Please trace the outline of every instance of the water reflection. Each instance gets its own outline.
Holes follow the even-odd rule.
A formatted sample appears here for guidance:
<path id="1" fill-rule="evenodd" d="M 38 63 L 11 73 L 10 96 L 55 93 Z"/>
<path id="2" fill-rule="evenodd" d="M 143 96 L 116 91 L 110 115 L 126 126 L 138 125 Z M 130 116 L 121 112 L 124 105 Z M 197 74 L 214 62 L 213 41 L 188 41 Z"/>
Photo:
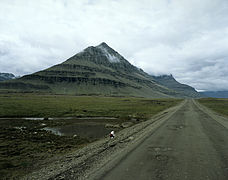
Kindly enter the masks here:
<path id="1" fill-rule="evenodd" d="M 106 129 L 104 124 L 76 124 L 72 125 L 69 125 L 61 127 L 54 127 L 56 128 L 47 127 L 43 128 L 44 130 L 49 131 L 57 135 L 63 136 L 72 136 L 76 135 L 85 138 L 101 138 L 109 134 L 110 130 L 110 129 L 107 128 Z"/>
<path id="2" fill-rule="evenodd" d="M 62 136 L 65 135 L 61 133 L 58 128 L 52 128 L 46 127 L 42 129 L 50 132 L 56 135 Z"/>

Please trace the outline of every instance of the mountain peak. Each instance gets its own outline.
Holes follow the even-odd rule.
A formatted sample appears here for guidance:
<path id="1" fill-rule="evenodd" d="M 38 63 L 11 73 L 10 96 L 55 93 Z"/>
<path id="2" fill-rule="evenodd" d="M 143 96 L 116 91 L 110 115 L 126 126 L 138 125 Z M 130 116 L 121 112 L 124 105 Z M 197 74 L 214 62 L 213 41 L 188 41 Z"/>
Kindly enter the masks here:
<path id="1" fill-rule="evenodd" d="M 102 52 L 106 57 L 109 61 L 109 62 L 114 63 L 119 63 L 121 60 L 121 56 L 115 51 L 111 48 L 104 42 L 103 42 L 97 46 L 95 47 L 97 48 L 102 51 Z"/>
<path id="2" fill-rule="evenodd" d="M 82 51 L 73 56 L 62 63 L 49 68 L 30 75 L 27 75 L 17 79 L 4 82 L 0 82 L 0 92 L 37 92 L 59 94 L 86 95 L 97 95 L 126 96 L 149 97 L 200 97 L 200 95 L 192 88 L 186 85 L 180 84 L 169 76 L 157 77 L 153 77 L 131 64 L 122 56 L 104 42 L 97 46 L 90 46 Z"/>
<path id="3" fill-rule="evenodd" d="M 105 42 L 103 42 L 97 46 L 95 47 L 99 47 L 110 48 Z"/>

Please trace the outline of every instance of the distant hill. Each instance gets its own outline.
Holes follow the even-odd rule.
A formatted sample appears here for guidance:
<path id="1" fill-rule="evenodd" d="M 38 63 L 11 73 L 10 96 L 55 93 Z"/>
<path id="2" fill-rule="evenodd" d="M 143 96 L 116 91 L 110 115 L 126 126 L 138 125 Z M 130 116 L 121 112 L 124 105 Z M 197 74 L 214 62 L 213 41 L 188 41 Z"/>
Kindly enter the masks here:
<path id="1" fill-rule="evenodd" d="M 178 92 L 182 94 L 187 97 L 199 97 L 199 93 L 192 87 L 185 84 L 182 84 L 175 80 L 173 76 L 171 75 L 163 75 L 161 76 L 153 76 L 154 80 L 159 84 L 164 86 L 168 88 Z"/>
<path id="2" fill-rule="evenodd" d="M 88 95 L 122 96 L 155 97 L 153 98 L 168 97 L 200 97 L 200 94 L 198 93 L 191 87 L 178 83 L 174 78 L 169 80 L 165 77 L 157 77 L 149 75 L 142 70 L 132 65 L 122 56 L 117 52 L 111 48 L 106 43 L 102 43 L 99 45 L 94 47 L 92 46 L 87 48 L 60 64 L 54 66 L 42 71 L 29 75 L 24 76 L 18 79 L 0 83 L 0 90 L 27 92 L 42 92 L 56 94 Z"/>
<path id="3" fill-rule="evenodd" d="M 206 92 L 201 92 L 201 94 L 208 97 L 219 98 L 228 98 L 228 91 L 204 91 Z"/>
<path id="4" fill-rule="evenodd" d="M 4 81 L 16 78 L 14 74 L 10 73 L 0 73 L 0 81 Z"/>

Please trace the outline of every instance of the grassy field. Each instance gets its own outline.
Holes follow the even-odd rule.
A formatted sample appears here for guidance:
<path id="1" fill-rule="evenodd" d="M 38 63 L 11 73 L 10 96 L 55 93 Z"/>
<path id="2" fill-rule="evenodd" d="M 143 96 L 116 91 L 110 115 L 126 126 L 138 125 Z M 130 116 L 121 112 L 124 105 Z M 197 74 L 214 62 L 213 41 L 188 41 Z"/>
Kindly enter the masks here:
<path id="1" fill-rule="evenodd" d="M 223 115 L 228 116 L 228 99 L 224 99 L 208 98 L 205 98 L 197 100 L 202 104 L 216 112 Z"/>
<path id="2" fill-rule="evenodd" d="M 174 105 L 181 100 L 167 99 L 156 99 L 156 100 L 141 98 L 127 98 L 105 97 L 92 97 L 58 96 L 53 96 L 31 95 L 0 95 L 0 117 L 58 117 L 93 116 L 123 117 L 128 117 L 126 116 L 132 115 L 136 116 L 140 118 L 148 118 L 160 111 Z"/>
<path id="3" fill-rule="evenodd" d="M 96 139 L 92 139 L 83 138 L 79 136 L 75 137 L 71 136 L 59 136 L 55 135 L 50 132 L 43 130 L 44 127 L 57 127 L 74 124 L 78 119 L 69 119 L 63 117 L 97 117 L 95 116 L 111 117 L 116 117 L 116 121 L 122 121 L 120 122 L 130 121 L 134 118 L 136 123 L 149 118 L 161 111 L 166 109 L 179 103 L 182 100 L 166 99 L 158 99 L 130 98 L 96 97 L 57 96 L 24 94 L 1 94 L 0 98 L 0 170 L 1 178 L 6 179 L 10 179 L 21 176 L 39 167 L 39 165 L 56 157 L 77 149 Z M 45 117 L 45 120 L 34 120 L 16 119 L 22 117 Z M 64 118 L 55 120 L 47 119 L 51 117 L 62 117 Z M 7 117 L 8 119 L 3 119 Z"/>

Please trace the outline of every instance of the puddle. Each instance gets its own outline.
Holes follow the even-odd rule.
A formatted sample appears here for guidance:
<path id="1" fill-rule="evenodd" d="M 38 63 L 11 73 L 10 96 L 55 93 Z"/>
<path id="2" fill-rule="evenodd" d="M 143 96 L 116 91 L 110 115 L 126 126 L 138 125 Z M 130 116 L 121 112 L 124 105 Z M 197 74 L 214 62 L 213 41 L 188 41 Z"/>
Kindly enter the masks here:
<path id="1" fill-rule="evenodd" d="M 57 135 L 61 136 L 65 135 L 61 133 L 58 128 L 52 128 L 46 127 L 42 129 L 48 131 L 49 131 L 54 134 Z"/>
<path id="2" fill-rule="evenodd" d="M 76 119 L 81 120 L 115 120 L 118 118 L 112 117 L 63 117 L 47 118 L 47 119 L 43 117 L 42 118 L 38 117 L 24 117 L 22 118 L 0 118 L 2 120 L 18 119 L 27 120 L 60 120 L 64 119 L 69 120 L 74 119 L 78 120 Z"/>
<path id="3" fill-rule="evenodd" d="M 45 120 L 45 118 L 23 118 L 21 119 L 30 120 Z M 53 118 L 48 118 L 48 120 L 53 120 Z"/>
<path id="4" fill-rule="evenodd" d="M 51 128 L 49 127 L 43 128 L 44 130 L 52 132 L 54 134 L 62 136 L 72 136 L 76 135 L 85 138 L 90 138 L 94 139 L 101 138 L 109 134 L 110 133 L 110 129 L 105 128 L 105 125 L 103 124 L 77 124 L 73 125 L 69 125 L 61 127 Z"/>

